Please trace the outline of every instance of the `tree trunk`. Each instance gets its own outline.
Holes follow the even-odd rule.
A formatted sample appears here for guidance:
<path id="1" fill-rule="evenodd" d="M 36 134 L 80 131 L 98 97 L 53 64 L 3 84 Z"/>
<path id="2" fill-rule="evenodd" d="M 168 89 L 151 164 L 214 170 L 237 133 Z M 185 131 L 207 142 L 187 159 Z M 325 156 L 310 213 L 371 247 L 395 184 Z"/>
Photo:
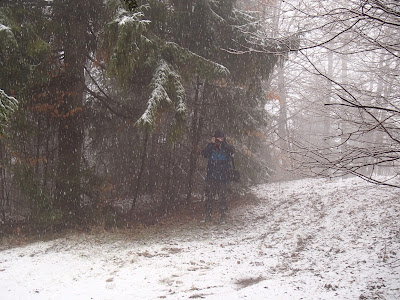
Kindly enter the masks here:
<path id="1" fill-rule="evenodd" d="M 149 131 L 146 127 L 146 130 L 144 134 L 143 144 L 143 148 L 141 158 L 141 164 L 139 172 L 137 176 L 137 180 L 136 182 L 134 198 L 133 199 L 130 210 L 130 215 L 134 212 L 139 194 L 144 171 L 145 167 L 145 163 L 147 154 L 147 150 L 149 134 Z"/>
<path id="2" fill-rule="evenodd" d="M 40 152 L 40 146 L 41 142 L 40 135 L 42 131 L 41 124 L 41 120 L 40 115 L 38 119 L 37 130 L 38 130 L 37 135 L 36 144 L 35 163 L 35 176 L 36 174 L 37 178 L 40 178 L 39 170 Z"/>
<path id="3" fill-rule="evenodd" d="M 2 221 L 5 222 L 6 220 L 6 201 L 7 203 L 6 196 L 6 181 L 5 170 L 2 166 L 2 163 L 4 159 L 4 149 L 3 144 L 0 137 L 0 189 L 1 187 L 0 196 L 0 210 L 2 218 Z"/>
<path id="4" fill-rule="evenodd" d="M 281 62 L 278 67 L 278 89 L 280 106 L 279 113 L 278 128 L 278 132 L 280 139 L 280 147 L 283 155 L 288 150 L 288 146 L 287 123 L 287 99 L 285 83 L 284 62 Z"/>
<path id="5" fill-rule="evenodd" d="M 83 135 L 82 110 L 85 84 L 84 69 L 86 60 L 85 53 L 86 53 L 85 40 L 86 29 L 84 15 L 86 14 L 79 14 L 75 8 L 70 14 L 71 7 L 80 7 L 80 1 L 75 0 L 63 1 L 68 9 L 62 16 L 66 30 L 65 35 L 64 53 L 65 81 L 61 92 L 60 105 L 58 110 L 60 119 L 58 131 L 58 158 L 56 191 L 56 206 L 63 212 L 65 221 L 73 223 L 78 222 L 81 209 L 81 161 L 83 141 Z"/>
<path id="6" fill-rule="evenodd" d="M 162 207 L 165 213 L 167 213 L 170 206 L 171 192 L 171 178 L 173 174 L 171 167 L 172 167 L 172 160 L 173 156 L 172 155 L 174 152 L 174 148 L 171 149 L 168 147 L 164 156 L 164 167 L 163 174 L 162 203 Z"/>
<path id="7" fill-rule="evenodd" d="M 43 188 L 45 189 L 47 188 L 48 178 L 49 177 L 48 172 L 48 167 L 50 162 L 50 158 L 51 154 L 50 155 L 49 147 L 51 135 L 49 134 L 50 128 L 50 116 L 48 115 L 45 117 L 47 118 L 46 122 L 47 126 L 46 129 L 48 133 L 46 136 L 45 153 L 44 152 L 45 159 L 43 169 Z"/>
<path id="8" fill-rule="evenodd" d="M 328 61 L 328 69 L 327 67 L 328 72 L 327 75 L 328 79 L 326 82 L 327 89 L 326 87 L 327 96 L 325 102 L 325 104 L 330 104 L 332 101 L 332 88 L 333 86 L 332 81 L 328 80 L 333 78 L 333 53 L 332 51 L 328 49 L 327 51 Z M 331 126 L 330 110 L 328 108 L 325 115 L 324 116 L 324 135 L 327 139 L 328 143 L 330 143 L 330 137 L 332 133 Z"/>
<path id="9" fill-rule="evenodd" d="M 191 135 L 192 133 L 191 139 L 192 143 L 189 161 L 188 186 L 188 190 L 186 200 L 188 204 L 191 200 L 193 189 L 194 173 L 195 175 L 197 165 L 199 148 L 200 136 L 200 126 L 199 122 L 201 117 L 201 112 L 199 118 L 199 111 L 201 111 L 203 106 L 205 90 L 205 83 L 204 85 L 203 96 L 201 102 L 199 99 L 199 95 L 201 83 L 200 84 L 199 76 L 197 79 L 195 96 L 194 103 L 194 109 L 191 130 Z"/>

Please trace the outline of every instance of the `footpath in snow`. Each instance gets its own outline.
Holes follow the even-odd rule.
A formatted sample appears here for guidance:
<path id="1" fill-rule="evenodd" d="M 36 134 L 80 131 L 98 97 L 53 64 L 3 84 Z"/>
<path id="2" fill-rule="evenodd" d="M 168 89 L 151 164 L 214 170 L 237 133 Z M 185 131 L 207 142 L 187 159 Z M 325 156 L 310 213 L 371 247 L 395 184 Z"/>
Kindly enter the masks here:
<path id="1" fill-rule="evenodd" d="M 246 205 L 231 210 L 227 224 L 202 224 L 196 221 L 178 225 L 158 226 L 130 232 L 81 234 L 71 235 L 52 241 L 35 243 L 24 247 L 12 248 L 0 251 L 0 299 L 7 299 L 353 299 L 400 299 L 400 191 L 392 188 L 374 186 L 357 179 L 331 181 L 323 179 L 307 180 L 261 185 L 253 189 L 254 199 Z"/>

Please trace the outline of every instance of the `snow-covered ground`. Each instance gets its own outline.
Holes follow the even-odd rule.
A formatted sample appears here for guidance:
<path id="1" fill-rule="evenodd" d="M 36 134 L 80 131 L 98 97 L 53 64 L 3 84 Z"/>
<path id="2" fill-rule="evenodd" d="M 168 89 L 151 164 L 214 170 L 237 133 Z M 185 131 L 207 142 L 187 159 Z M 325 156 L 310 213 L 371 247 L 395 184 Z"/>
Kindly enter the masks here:
<path id="1" fill-rule="evenodd" d="M 252 299 L 400 299 L 400 194 L 398 190 L 370 185 L 358 179 L 349 179 L 337 181 L 318 179 L 261 185 L 254 189 L 254 200 L 244 206 L 231 210 L 227 224 L 221 225 L 217 223 L 203 224 L 197 220 L 180 224 L 159 225 L 145 229 L 112 233 L 72 234 L 56 240 L 36 243 L 23 247 L 7 249 L 0 252 L 0 299 L 7 299 Z"/>

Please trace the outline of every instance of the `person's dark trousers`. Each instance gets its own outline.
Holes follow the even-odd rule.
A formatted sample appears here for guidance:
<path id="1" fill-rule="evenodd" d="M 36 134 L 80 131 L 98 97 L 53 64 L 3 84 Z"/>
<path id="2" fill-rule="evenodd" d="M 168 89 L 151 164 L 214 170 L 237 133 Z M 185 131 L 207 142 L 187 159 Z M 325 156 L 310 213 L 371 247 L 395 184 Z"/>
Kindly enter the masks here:
<path id="1" fill-rule="evenodd" d="M 207 181 L 205 189 L 205 215 L 206 221 L 212 220 L 211 218 L 213 207 L 216 203 L 218 197 L 219 212 L 220 210 L 221 220 L 225 219 L 227 208 L 226 200 L 227 194 L 227 186 L 226 182 L 214 181 Z"/>

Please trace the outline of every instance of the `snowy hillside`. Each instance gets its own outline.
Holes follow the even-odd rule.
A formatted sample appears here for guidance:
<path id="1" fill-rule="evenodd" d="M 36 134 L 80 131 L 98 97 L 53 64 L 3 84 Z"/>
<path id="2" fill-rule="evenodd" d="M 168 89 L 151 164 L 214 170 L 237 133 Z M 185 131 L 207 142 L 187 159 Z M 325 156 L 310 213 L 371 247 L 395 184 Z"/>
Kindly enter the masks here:
<path id="1" fill-rule="evenodd" d="M 254 189 L 254 201 L 245 205 L 231 210 L 227 224 L 205 224 L 195 221 L 177 225 L 163 225 L 127 232 L 70 235 L 54 241 L 35 243 L 24 247 L 7 249 L 0 252 L 0 299 L 186 299 L 190 298 L 225 299 L 400 299 L 400 208 L 399 191 L 370 185 L 357 179 L 347 179 L 341 181 L 309 180 L 261 185 Z"/>

